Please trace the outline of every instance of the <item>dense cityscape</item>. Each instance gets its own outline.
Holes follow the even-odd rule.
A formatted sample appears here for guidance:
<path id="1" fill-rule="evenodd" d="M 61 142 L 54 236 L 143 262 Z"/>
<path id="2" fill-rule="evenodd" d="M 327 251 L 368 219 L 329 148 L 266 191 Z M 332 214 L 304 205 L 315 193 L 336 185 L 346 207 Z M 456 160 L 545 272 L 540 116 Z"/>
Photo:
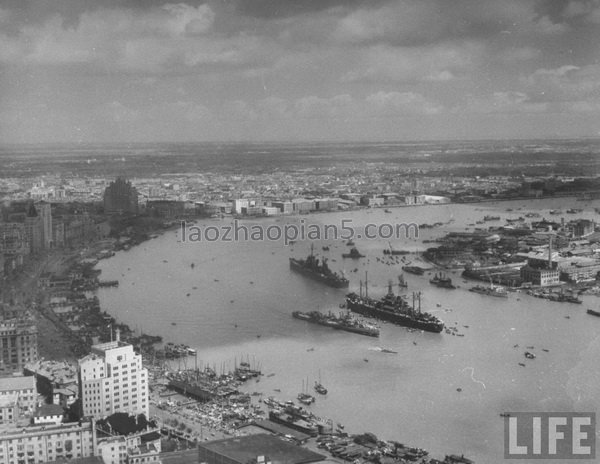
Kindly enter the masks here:
<path id="1" fill-rule="evenodd" d="M 0 0 L 0 464 L 467 464 L 597 462 L 600 332 L 600 0 L 11 0 Z"/>
<path id="2" fill-rule="evenodd" d="M 379 439 L 371 433 L 351 435 L 333 418 L 318 418 L 304 406 L 248 392 L 243 385 L 266 374 L 243 358 L 230 370 L 198 365 L 196 348 L 153 334 L 138 333 L 101 308 L 96 292 L 103 287 L 119 286 L 119 281 L 103 280 L 95 264 L 178 227 L 181 221 L 216 223 L 233 219 L 248 221 L 317 216 L 337 211 L 394 211 L 464 203 L 483 204 L 521 199 L 570 198 L 571 209 L 550 209 L 548 218 L 537 212 L 511 211 L 512 219 L 488 214 L 434 240 L 421 252 L 394 249 L 382 239 L 383 256 L 375 258 L 412 274 L 433 276 L 431 283 L 441 288 L 456 289 L 448 273 L 472 280 L 471 292 L 507 298 L 513 291 L 556 302 L 582 304 L 581 295 L 600 293 L 597 279 L 600 274 L 599 231 L 596 222 L 599 178 L 594 175 L 572 176 L 560 171 L 560 162 L 547 167 L 552 176 L 481 175 L 440 177 L 434 164 L 431 172 L 420 166 L 418 176 L 409 168 L 353 170 L 351 159 L 335 167 L 306 168 L 301 182 L 289 182 L 300 178 L 281 169 L 259 175 L 189 173 L 185 176 L 119 178 L 92 177 L 64 179 L 48 173 L 31 179 L 22 173 L 2 179 L 3 201 L 0 229 L 2 319 L 2 438 L 3 463 L 47 462 L 96 456 L 103 463 L 148 462 L 190 462 L 190 452 L 218 456 L 229 437 L 245 437 L 239 452 L 248 457 L 256 447 L 269 456 L 292 453 L 294 460 L 320 461 L 324 453 L 356 462 L 472 463 L 459 453 L 448 453 L 443 461 L 430 457 L 424 449 Z M 465 336 L 456 329 L 423 312 L 429 322 L 408 322 L 381 310 L 388 303 L 409 315 L 415 310 L 405 298 L 394 303 L 391 283 L 384 303 L 351 293 L 346 299 L 348 309 L 373 321 L 368 324 L 351 317 L 335 318 L 318 312 L 293 314 L 300 319 L 365 335 L 379 336 L 376 320 L 387 320 L 409 328 Z M 300 259 L 291 268 L 334 287 L 349 286 L 323 264 Z M 196 358 L 195 369 L 175 368 L 174 362 Z M 445 228 L 442 222 L 418 224 L 421 230 Z M 315 398 L 307 392 L 298 395 L 299 402 L 310 405 Z M 315 380 L 316 395 L 327 394 L 327 388 Z M 285 441 L 272 443 L 272 435 L 283 437 Z M 536 358 L 531 349 L 525 357 Z"/>

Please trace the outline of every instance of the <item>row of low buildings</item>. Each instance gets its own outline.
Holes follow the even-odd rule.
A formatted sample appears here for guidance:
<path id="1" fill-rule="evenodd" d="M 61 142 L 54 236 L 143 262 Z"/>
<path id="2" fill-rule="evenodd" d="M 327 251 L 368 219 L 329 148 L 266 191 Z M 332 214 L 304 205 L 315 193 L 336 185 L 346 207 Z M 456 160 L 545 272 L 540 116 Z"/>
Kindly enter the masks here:
<path id="1" fill-rule="evenodd" d="M 232 199 L 230 209 L 222 212 L 240 215 L 255 216 L 261 215 L 266 216 L 285 214 L 305 214 L 310 212 L 333 211 L 353 208 L 358 206 L 369 207 L 399 206 L 449 203 L 450 199 L 446 197 L 427 195 L 400 195 L 392 193 L 387 193 L 375 195 L 347 194 L 342 194 L 338 197 L 320 198 L 299 198 L 288 200 L 265 200 L 245 198 Z"/>

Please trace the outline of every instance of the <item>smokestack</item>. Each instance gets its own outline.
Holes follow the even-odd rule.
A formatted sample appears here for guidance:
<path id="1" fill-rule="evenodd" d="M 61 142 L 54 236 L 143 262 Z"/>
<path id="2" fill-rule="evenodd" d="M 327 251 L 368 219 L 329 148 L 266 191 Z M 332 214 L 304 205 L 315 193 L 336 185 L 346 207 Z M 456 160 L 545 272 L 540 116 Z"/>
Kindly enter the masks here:
<path id="1" fill-rule="evenodd" d="M 548 269 L 552 269 L 552 242 L 553 238 L 551 234 L 549 238 L 548 258 Z"/>
<path id="2" fill-rule="evenodd" d="M 120 330 L 118 327 L 115 331 L 115 337 L 117 342 L 120 342 Z"/>

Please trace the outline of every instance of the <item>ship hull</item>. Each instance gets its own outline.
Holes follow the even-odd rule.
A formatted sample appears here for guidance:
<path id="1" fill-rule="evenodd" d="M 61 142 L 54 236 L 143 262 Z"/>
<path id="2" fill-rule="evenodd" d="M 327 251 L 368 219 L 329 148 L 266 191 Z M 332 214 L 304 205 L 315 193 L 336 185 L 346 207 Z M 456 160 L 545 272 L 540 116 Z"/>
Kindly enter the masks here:
<path id="1" fill-rule="evenodd" d="M 290 428 L 314 437 L 318 435 L 318 429 L 308 424 L 299 423 L 299 421 L 286 420 L 286 417 L 283 417 L 277 414 L 270 410 L 269 415 L 269 421 L 284 425 Z"/>
<path id="2" fill-rule="evenodd" d="M 475 293 L 487 296 L 497 297 L 504 298 L 508 298 L 508 293 L 495 291 L 496 290 L 486 289 L 471 288 L 469 291 Z"/>
<path id="3" fill-rule="evenodd" d="M 346 325 L 342 323 L 338 322 L 329 321 L 326 319 L 322 319 L 322 320 L 311 317 L 309 314 L 296 311 L 291 314 L 295 318 L 319 325 L 332 328 L 333 329 L 345 331 L 362 335 L 374 337 L 379 337 L 379 330 L 352 326 Z"/>
<path id="4" fill-rule="evenodd" d="M 416 266 L 404 266 L 402 269 L 406 272 L 416 275 L 423 275 L 425 271 L 424 269 Z"/>
<path id="5" fill-rule="evenodd" d="M 347 307 L 352 311 L 362 315 L 383 320 L 402 326 L 435 333 L 440 333 L 444 329 L 444 325 L 441 321 L 437 322 L 433 322 L 416 319 L 409 315 L 376 307 L 368 304 L 347 299 Z"/>
<path id="6" fill-rule="evenodd" d="M 290 269 L 301 274 L 306 276 L 312 279 L 323 283 L 331 287 L 338 288 L 348 288 L 350 282 L 346 279 L 320 273 L 317 272 L 309 268 L 304 267 L 299 261 L 293 258 L 289 258 L 290 265 Z"/>

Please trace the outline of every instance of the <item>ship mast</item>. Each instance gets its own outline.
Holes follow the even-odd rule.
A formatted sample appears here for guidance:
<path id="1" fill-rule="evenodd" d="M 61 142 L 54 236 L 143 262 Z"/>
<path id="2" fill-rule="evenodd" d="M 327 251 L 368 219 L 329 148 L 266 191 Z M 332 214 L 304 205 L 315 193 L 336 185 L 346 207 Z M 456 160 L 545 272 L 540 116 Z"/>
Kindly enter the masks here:
<path id="1" fill-rule="evenodd" d="M 368 298 L 368 271 L 365 271 L 365 298 Z"/>

